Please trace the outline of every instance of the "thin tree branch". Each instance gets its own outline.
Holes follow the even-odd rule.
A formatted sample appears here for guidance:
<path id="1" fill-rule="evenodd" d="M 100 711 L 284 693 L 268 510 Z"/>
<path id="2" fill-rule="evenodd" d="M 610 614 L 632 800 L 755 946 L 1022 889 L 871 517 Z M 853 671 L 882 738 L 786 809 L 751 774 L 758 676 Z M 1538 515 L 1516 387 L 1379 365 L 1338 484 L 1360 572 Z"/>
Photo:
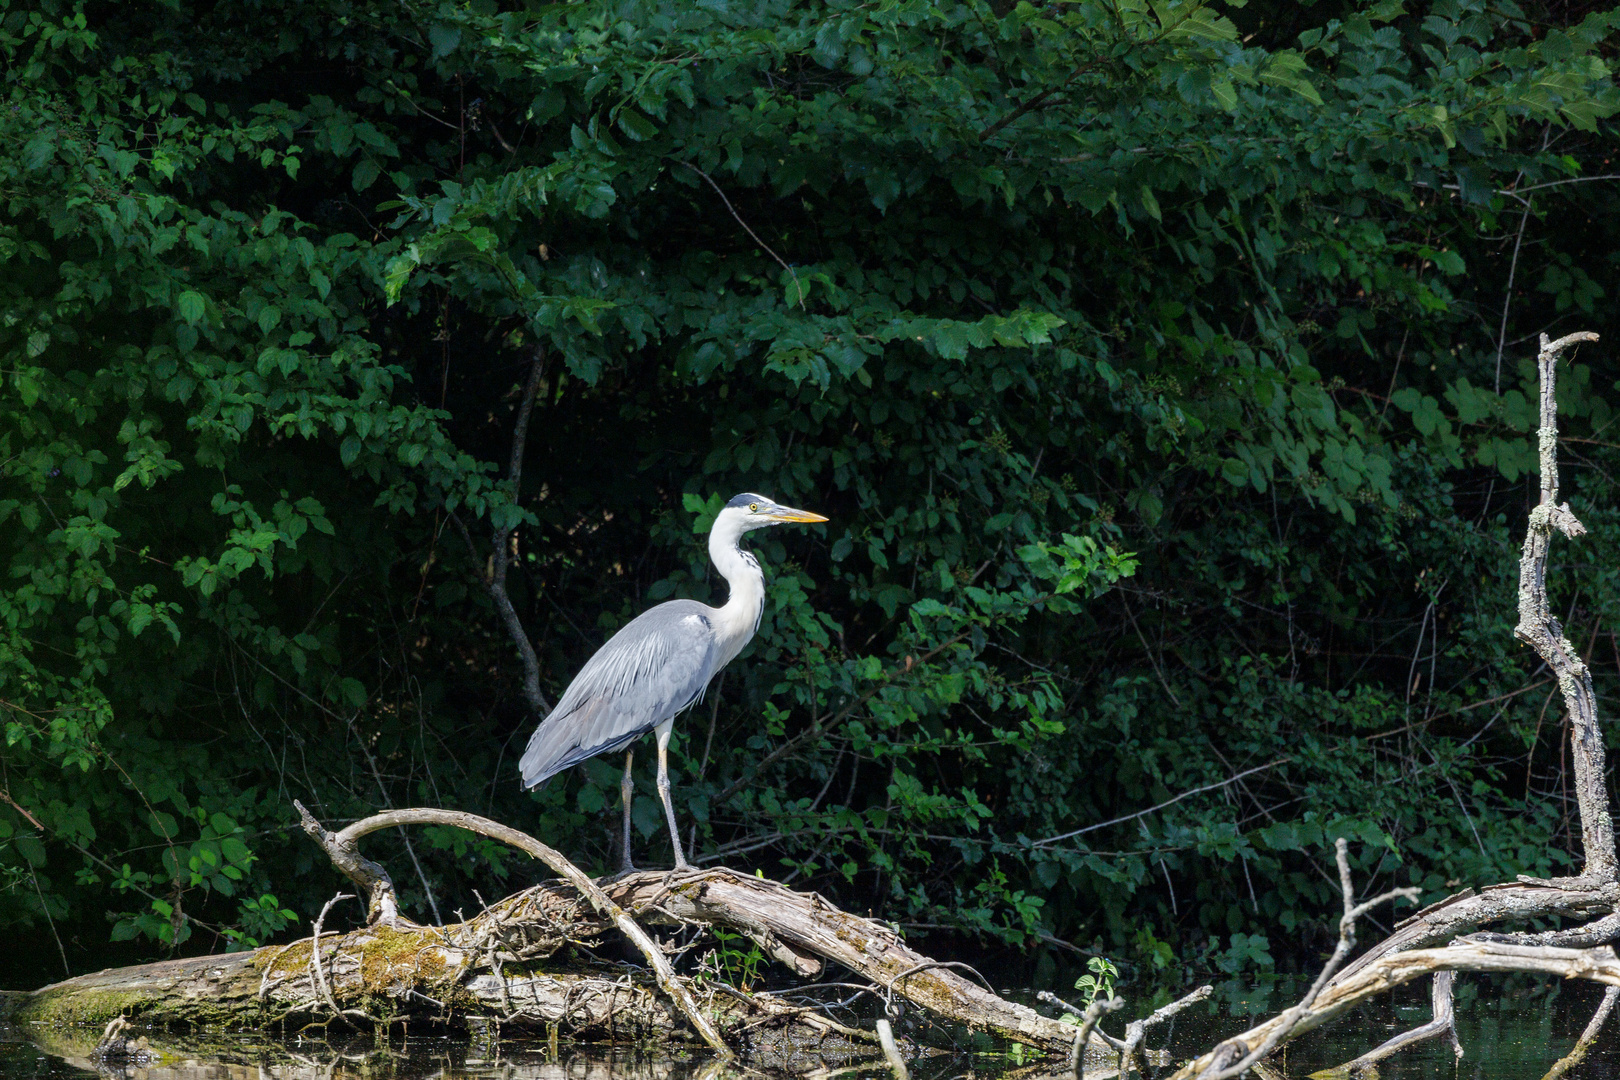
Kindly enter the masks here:
<path id="1" fill-rule="evenodd" d="M 1582 1061 L 1603 1026 L 1612 1012 L 1620 995 L 1620 987 L 1609 985 L 1597 1010 L 1570 1053 L 1554 1064 L 1544 1076 L 1542 1080 L 1556 1080 Z"/>
<path id="2" fill-rule="evenodd" d="M 524 668 L 523 691 L 530 708 L 537 714 L 548 714 L 552 707 L 540 688 L 538 658 L 506 589 L 507 574 L 514 555 L 508 550 L 517 522 L 516 512 L 520 504 L 522 466 L 527 433 L 546 358 L 544 346 L 536 343 L 515 426 L 506 482 L 513 505 L 513 516 L 509 522 L 496 524 L 493 531 L 492 563 L 488 591 L 506 626 L 509 635 L 518 649 Z"/>
<path id="3" fill-rule="evenodd" d="M 758 236 L 736 210 L 726 194 L 707 172 L 688 161 L 679 162 L 703 178 L 720 197 L 728 210 L 739 225 L 780 265 L 789 273 L 794 283 L 798 306 L 804 308 L 804 290 L 792 266 L 789 264 Z"/>
<path id="4" fill-rule="evenodd" d="M 1292 760 L 1286 757 L 1248 769 L 1224 780 L 1185 791 L 1166 801 L 1138 812 L 1088 826 L 1066 833 L 1031 842 L 1030 847 L 1041 847 L 1056 843 L 1090 832 L 1136 819 L 1166 808 L 1191 796 L 1233 784 L 1252 774 L 1267 770 Z"/>
<path id="5" fill-rule="evenodd" d="M 1512 298 L 1517 265 L 1527 222 L 1532 212 L 1531 200 L 1525 200 L 1525 205 L 1517 232 L 1503 304 L 1500 321 L 1495 362 L 1495 392 L 1501 394 L 1501 371 L 1507 322 Z"/>
<path id="6" fill-rule="evenodd" d="M 1620 174 L 1604 174 L 1595 176 L 1567 178 L 1538 184 L 1504 193 L 1509 194 L 1522 195 L 1539 190 L 1570 184 L 1620 179 Z"/>
<path id="7" fill-rule="evenodd" d="M 1217 1048 L 1218 1063 L 1208 1063 L 1196 1075 L 1199 1080 L 1233 1080 L 1269 1055 L 1285 1039 L 1290 1038 L 1312 1012 L 1312 1006 L 1355 944 L 1355 923 L 1358 918 L 1382 903 L 1402 897 L 1415 902 L 1422 889 L 1412 887 L 1390 890 L 1359 905 L 1355 904 L 1355 892 L 1349 865 L 1347 840 L 1341 836 L 1335 843 L 1335 854 L 1341 888 L 1343 911 L 1339 926 L 1339 938 L 1332 955 L 1306 994 L 1297 1005 L 1283 1013 L 1273 1027 L 1254 1044 L 1241 1038 L 1233 1041 L 1248 1051 L 1230 1064 L 1223 1063 L 1232 1056 L 1232 1042 Z"/>
<path id="8" fill-rule="evenodd" d="M 982 143 L 987 141 L 1009 125 L 1042 105 L 1053 96 L 1064 91 L 1083 74 L 1096 68 L 1101 62 L 1101 57 L 1093 60 L 1074 69 L 1064 81 L 1057 86 L 1049 88 L 1029 100 L 998 121 L 980 132 L 978 140 Z"/>

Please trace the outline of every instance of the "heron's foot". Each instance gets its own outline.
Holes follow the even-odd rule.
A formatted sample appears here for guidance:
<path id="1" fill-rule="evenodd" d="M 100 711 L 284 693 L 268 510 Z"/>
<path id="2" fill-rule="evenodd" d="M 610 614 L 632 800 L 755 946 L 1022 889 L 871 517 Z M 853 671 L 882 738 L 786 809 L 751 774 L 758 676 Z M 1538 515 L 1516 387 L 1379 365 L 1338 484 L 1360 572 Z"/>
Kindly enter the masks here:
<path id="1" fill-rule="evenodd" d="M 641 871 L 631 863 L 627 861 L 622 864 L 620 869 L 614 873 L 599 879 L 599 884 L 608 884 L 615 883 Z"/>

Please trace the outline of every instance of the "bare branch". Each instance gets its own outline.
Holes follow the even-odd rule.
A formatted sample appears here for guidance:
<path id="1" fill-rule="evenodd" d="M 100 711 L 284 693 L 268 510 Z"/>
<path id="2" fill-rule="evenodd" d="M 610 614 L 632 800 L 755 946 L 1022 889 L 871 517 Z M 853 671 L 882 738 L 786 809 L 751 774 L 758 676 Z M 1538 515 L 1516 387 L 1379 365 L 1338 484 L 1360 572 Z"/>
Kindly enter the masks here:
<path id="1" fill-rule="evenodd" d="M 1593 888 L 1617 881 L 1615 842 L 1604 775 L 1605 751 L 1599 727 L 1591 675 L 1550 609 L 1546 588 L 1546 563 L 1554 529 L 1573 539 L 1586 532 L 1567 504 L 1559 505 L 1557 468 L 1556 365 L 1562 354 L 1575 343 L 1599 340 L 1594 332 L 1577 332 L 1551 342 L 1543 333 L 1537 362 L 1540 392 L 1540 424 L 1538 436 L 1541 480 L 1541 501 L 1530 513 L 1521 561 L 1519 597 L 1519 622 L 1514 635 L 1534 648 L 1555 675 L 1569 713 L 1578 807 L 1581 819 L 1585 864 L 1579 877 L 1551 882 L 1571 888 Z"/>
<path id="2" fill-rule="evenodd" d="M 335 1002 L 325 975 L 320 955 L 320 939 L 325 919 L 333 906 L 341 900 L 354 898 L 354 894 L 344 894 L 339 892 L 324 905 L 312 928 L 310 966 L 313 978 L 319 990 L 322 999 L 337 1019 L 355 1015 L 369 1021 L 374 1019 L 362 1010 L 355 1009 L 347 1010 L 339 1009 Z"/>
<path id="3" fill-rule="evenodd" d="M 602 891 L 599 886 L 557 851 L 523 833 L 477 815 L 438 809 L 390 810 L 358 821 L 335 834 L 328 834 L 317 825 L 311 832 L 309 818 L 305 826 L 345 873 L 350 873 L 341 860 L 355 852 L 358 840 L 369 833 L 394 826 L 427 824 L 455 826 L 511 845 L 541 861 L 569 882 L 601 916 L 608 920 L 637 947 L 653 971 L 658 984 L 708 1045 L 728 1060 L 734 1056 L 682 982 L 675 975 L 663 951 L 630 916 Z"/>
<path id="4" fill-rule="evenodd" d="M 524 668 L 523 692 L 530 707 L 537 714 L 548 714 L 552 707 L 540 689 L 538 657 L 506 590 L 507 570 L 517 554 L 510 549 L 515 535 L 516 519 L 494 526 L 490 574 L 487 588 L 512 640 L 518 649 Z M 543 345 L 536 344 L 515 425 L 506 482 L 515 511 L 519 505 L 523 458 L 533 405 L 545 367 L 546 353 Z"/>
<path id="5" fill-rule="evenodd" d="M 1231 785 L 1253 774 L 1271 769 L 1290 760 L 1283 758 L 1248 769 L 1224 780 L 1205 785 L 1185 791 L 1159 804 L 1131 814 L 1032 842 L 1031 847 L 1043 847 L 1110 826 L 1130 821 L 1156 812 L 1194 795 Z"/>
<path id="6" fill-rule="evenodd" d="M 1435 973 L 1431 992 L 1432 1018 L 1428 1023 L 1395 1036 L 1374 1049 L 1339 1067 L 1334 1071 L 1347 1073 L 1367 1067 L 1419 1042 L 1449 1033 L 1454 1055 L 1459 1060 L 1464 1054 L 1456 1033 L 1452 990 L 1456 974 L 1450 970 Z"/>
<path id="7" fill-rule="evenodd" d="M 892 1027 L 886 1018 L 881 1018 L 876 1021 L 876 1029 L 884 1055 L 897 1080 L 911 1080 L 909 1069 L 900 1053 L 893 1034 Z"/>
<path id="8" fill-rule="evenodd" d="M 1142 1042 L 1148 1030 L 1164 1022 L 1185 1009 L 1208 998 L 1213 992 L 1213 985 L 1206 984 L 1179 999 L 1160 1008 L 1144 1019 L 1131 1022 L 1127 1027 L 1119 1064 L 1119 1076 L 1124 1077 L 1132 1066 L 1135 1052 Z"/>
<path id="9" fill-rule="evenodd" d="M 1333 953 L 1306 994 L 1297 1005 L 1283 1013 L 1269 1030 L 1256 1043 L 1246 1043 L 1249 1051 L 1231 1064 L 1212 1067 L 1213 1062 L 1207 1063 L 1197 1075 L 1200 1080 L 1228 1080 L 1241 1074 L 1269 1055 L 1281 1042 L 1304 1030 L 1304 1021 L 1312 1015 L 1312 1006 L 1355 944 L 1355 922 L 1362 915 L 1381 903 L 1403 897 L 1415 902 L 1422 890 L 1414 887 L 1392 890 L 1359 905 L 1355 904 L 1355 892 L 1348 859 L 1348 841 L 1341 836 L 1335 843 L 1335 854 L 1341 887 L 1343 910 L 1339 926 L 1339 938 Z"/>
<path id="10" fill-rule="evenodd" d="M 709 174 L 690 162 L 682 161 L 680 163 L 703 178 L 718 195 L 734 219 L 748 234 L 763 249 L 780 265 L 789 273 L 794 283 L 799 307 L 804 308 L 804 290 L 793 267 L 789 264 L 758 236 L 736 210 L 725 193 Z"/>
<path id="11" fill-rule="evenodd" d="M 1584 1059 L 1591 1045 L 1612 1012 L 1620 995 L 1620 987 L 1610 986 L 1606 991 L 1601 1003 L 1569 1054 L 1554 1064 L 1544 1076 L 1542 1080 L 1556 1080 Z"/>
<path id="12" fill-rule="evenodd" d="M 1294 1018 L 1293 1009 L 1241 1034 L 1223 1045 L 1261 1046 L 1278 1029 L 1289 1025 L 1291 1037 L 1303 1034 L 1347 1012 L 1361 1002 L 1419 978 L 1445 970 L 1495 973 L 1519 972 L 1590 980 L 1609 986 L 1620 986 L 1620 960 L 1608 947 L 1586 950 L 1538 948 L 1467 941 L 1446 948 L 1415 950 L 1388 955 L 1359 971 L 1355 976 L 1327 988 L 1306 1012 Z M 1171 1080 L 1202 1077 L 1221 1046 L 1180 1069 Z"/>

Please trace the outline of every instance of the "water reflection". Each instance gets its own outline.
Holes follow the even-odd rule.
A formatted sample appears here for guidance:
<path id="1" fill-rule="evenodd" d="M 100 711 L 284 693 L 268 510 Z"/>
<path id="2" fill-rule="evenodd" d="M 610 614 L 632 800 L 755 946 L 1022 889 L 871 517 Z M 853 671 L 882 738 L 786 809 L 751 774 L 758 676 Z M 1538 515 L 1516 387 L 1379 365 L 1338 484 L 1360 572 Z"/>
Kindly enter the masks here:
<path id="1" fill-rule="evenodd" d="M 390 1038 L 275 1039 L 252 1033 L 213 1033 L 202 1037 L 146 1032 L 155 1061 L 111 1063 L 92 1058 L 99 1032 L 89 1029 L 31 1029 L 0 1029 L 0 1080 L 87 1080 L 87 1074 L 107 1080 L 732 1080 L 741 1075 L 759 1076 L 761 1071 L 729 1069 L 704 1052 L 651 1045 L 634 1047 L 568 1044 L 557 1047 L 544 1040 L 454 1036 Z M 865 1049 L 833 1046 L 818 1054 L 804 1047 L 773 1047 L 776 1064 L 764 1071 L 811 1080 L 889 1076 L 881 1060 Z M 918 1080 L 935 1080 L 938 1070 L 923 1070 Z M 790 1053 L 794 1067 L 785 1068 Z"/>
<path id="2" fill-rule="evenodd" d="M 161 1057 L 151 1064 L 112 1064 L 93 1060 L 94 1031 L 57 1031 L 24 1032 L 0 1052 L 0 1080 L 85 1080 L 87 1073 L 109 1080 L 486 1080 L 719 1080 L 710 1061 L 700 1056 L 662 1054 L 656 1048 L 572 1047 L 554 1057 L 547 1042 L 472 1040 L 462 1037 L 398 1037 L 381 1043 L 368 1035 L 352 1039 L 268 1039 L 248 1033 L 192 1037 L 148 1033 L 151 1046 Z"/>
<path id="3" fill-rule="evenodd" d="M 84 1028 L 0 1028 L 0 1080 L 734 1080 L 794 1076 L 800 1080 L 892 1080 L 882 1061 L 864 1046 L 770 1046 L 745 1069 L 726 1068 L 704 1053 L 668 1046 L 615 1047 L 484 1036 L 408 1036 L 334 1035 L 330 1039 L 274 1038 L 247 1032 L 194 1035 L 148 1032 L 146 1037 L 163 1058 L 148 1065 L 100 1066 L 90 1058 L 100 1031 Z M 1372 1075 L 1391 1080 L 1538 1080 L 1571 1047 L 1601 996 L 1601 989 L 1587 984 L 1485 984 L 1459 989 L 1457 1011 L 1465 1058 L 1457 1063 L 1443 1041 L 1424 1043 L 1382 1063 Z M 1353 1058 L 1393 1035 L 1427 1020 L 1427 1004 L 1415 993 L 1393 995 L 1301 1040 L 1275 1061 L 1282 1077 L 1298 1080 Z M 1288 995 L 1247 993 L 1211 1003 L 1209 1010 L 1177 1018 L 1173 1029 L 1150 1041 L 1180 1060 L 1205 1049 L 1277 1008 Z M 915 1080 L 1067 1080 L 1009 1054 L 936 1051 L 912 1063 Z M 1568 1080 L 1620 1080 L 1620 1019 L 1619 1015 Z M 1112 1068 L 1088 1068 L 1087 1080 L 1106 1080 Z"/>

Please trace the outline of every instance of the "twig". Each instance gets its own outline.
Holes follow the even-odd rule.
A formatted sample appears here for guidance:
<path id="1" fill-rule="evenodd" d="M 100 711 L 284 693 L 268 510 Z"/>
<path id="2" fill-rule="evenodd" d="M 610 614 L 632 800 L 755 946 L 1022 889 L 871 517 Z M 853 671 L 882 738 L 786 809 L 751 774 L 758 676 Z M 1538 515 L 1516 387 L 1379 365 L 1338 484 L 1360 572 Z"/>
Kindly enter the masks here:
<path id="1" fill-rule="evenodd" d="M 1084 1073 L 1083 1052 L 1093 1033 L 1107 1046 L 1124 1053 L 1125 1043 L 1110 1036 L 1096 1025 L 1103 1012 L 1112 1012 L 1123 1006 L 1124 1000 L 1118 997 L 1094 998 L 1083 1010 L 1047 991 L 1041 991 L 1036 996 L 1038 1000 L 1058 1006 L 1077 1019 L 1079 1029 L 1070 1048 L 1070 1072 L 1078 1080 L 1083 1080 Z"/>
<path id="2" fill-rule="evenodd" d="M 1495 392 L 1501 394 L 1501 370 L 1508 316 L 1510 308 L 1516 271 L 1526 225 L 1532 212 L 1531 200 L 1526 200 L 1519 227 L 1517 231 L 1500 321 L 1495 364 Z"/>
<path id="3" fill-rule="evenodd" d="M 1554 181 L 1550 181 L 1515 190 L 1507 194 L 1522 195 L 1539 190 L 1576 183 L 1604 181 L 1620 179 L 1620 174 L 1604 174 L 1592 176 L 1566 178 Z"/>
<path id="4" fill-rule="evenodd" d="M 804 308 L 804 291 L 792 266 L 785 261 L 767 244 L 759 237 L 738 213 L 725 193 L 707 172 L 688 161 L 680 161 L 682 165 L 701 176 L 720 197 L 728 210 L 740 226 L 780 265 L 789 273 L 794 283 L 798 306 Z"/>
<path id="5" fill-rule="evenodd" d="M 1181 793 L 1164 802 L 1135 813 L 1088 826 L 1066 833 L 1031 842 L 1030 846 L 1038 848 L 1063 841 L 1083 834 L 1139 818 L 1163 809 L 1191 796 L 1233 784 L 1252 774 L 1270 769 L 1290 761 L 1289 757 L 1283 758 L 1244 771 L 1224 780 L 1201 786 Z"/>
<path id="6" fill-rule="evenodd" d="M 1136 1049 L 1142 1042 L 1148 1030 L 1164 1022 L 1185 1009 L 1208 998 L 1213 993 L 1213 985 L 1206 984 L 1179 999 L 1160 1008 L 1144 1019 L 1131 1022 L 1127 1027 L 1123 1046 L 1120 1051 L 1119 1075 L 1123 1078 L 1126 1074 Z"/>
<path id="7" fill-rule="evenodd" d="M 276 964 L 282 955 L 299 942 L 293 941 L 279 949 L 266 963 L 261 978 L 261 983 L 255 996 L 257 1000 L 261 1002 L 265 1001 L 267 994 L 271 988 L 268 982 Z M 290 976 L 284 976 L 281 981 L 285 982 Z"/>
<path id="8" fill-rule="evenodd" d="M 1335 855 L 1339 874 L 1344 912 L 1339 923 L 1339 938 L 1333 954 L 1301 1001 L 1282 1015 L 1278 1024 L 1256 1045 L 1234 1063 L 1221 1067 L 1208 1067 L 1196 1074 L 1199 1080 L 1232 1080 L 1269 1055 L 1283 1040 L 1290 1037 L 1310 1012 L 1315 1001 L 1355 944 L 1355 923 L 1358 918 L 1383 903 L 1401 896 L 1415 902 L 1422 890 L 1414 887 L 1391 890 L 1358 905 L 1355 901 L 1355 893 L 1348 860 L 1348 841 L 1342 836 L 1335 841 Z"/>
<path id="9" fill-rule="evenodd" d="M 1102 62 L 1100 58 L 1094 58 L 1090 62 L 1077 66 L 1063 82 L 1057 86 L 1045 90 L 980 132 L 979 139 L 981 143 L 987 141 L 1000 131 L 1029 112 L 1039 107 L 1054 95 L 1066 90 L 1076 79 Z"/>
<path id="10" fill-rule="evenodd" d="M 320 938 L 325 918 L 333 906 L 341 900 L 354 898 L 354 894 L 344 894 L 340 892 L 327 902 L 312 926 L 311 960 L 310 964 L 314 979 L 324 1002 L 331 1010 L 335 1018 L 342 1018 L 352 1015 L 357 1015 L 369 1021 L 373 1019 L 361 1010 L 341 1010 L 336 1004 L 328 984 L 320 959 Z"/>
<path id="11" fill-rule="evenodd" d="M 1103 1011 L 1115 1011 L 1124 1003 L 1120 998 L 1094 1000 L 1088 1005 L 1081 1019 L 1081 1024 L 1071 1051 L 1070 1060 L 1070 1069 L 1076 1080 L 1084 1080 L 1084 1051 Z M 1099 1028 L 1097 1034 L 1103 1034 Z"/>
<path id="12" fill-rule="evenodd" d="M 0 788 L 0 800 L 10 806 L 30 822 L 38 831 L 45 832 L 45 828 L 30 812 L 15 801 L 10 795 L 8 790 Z"/>

